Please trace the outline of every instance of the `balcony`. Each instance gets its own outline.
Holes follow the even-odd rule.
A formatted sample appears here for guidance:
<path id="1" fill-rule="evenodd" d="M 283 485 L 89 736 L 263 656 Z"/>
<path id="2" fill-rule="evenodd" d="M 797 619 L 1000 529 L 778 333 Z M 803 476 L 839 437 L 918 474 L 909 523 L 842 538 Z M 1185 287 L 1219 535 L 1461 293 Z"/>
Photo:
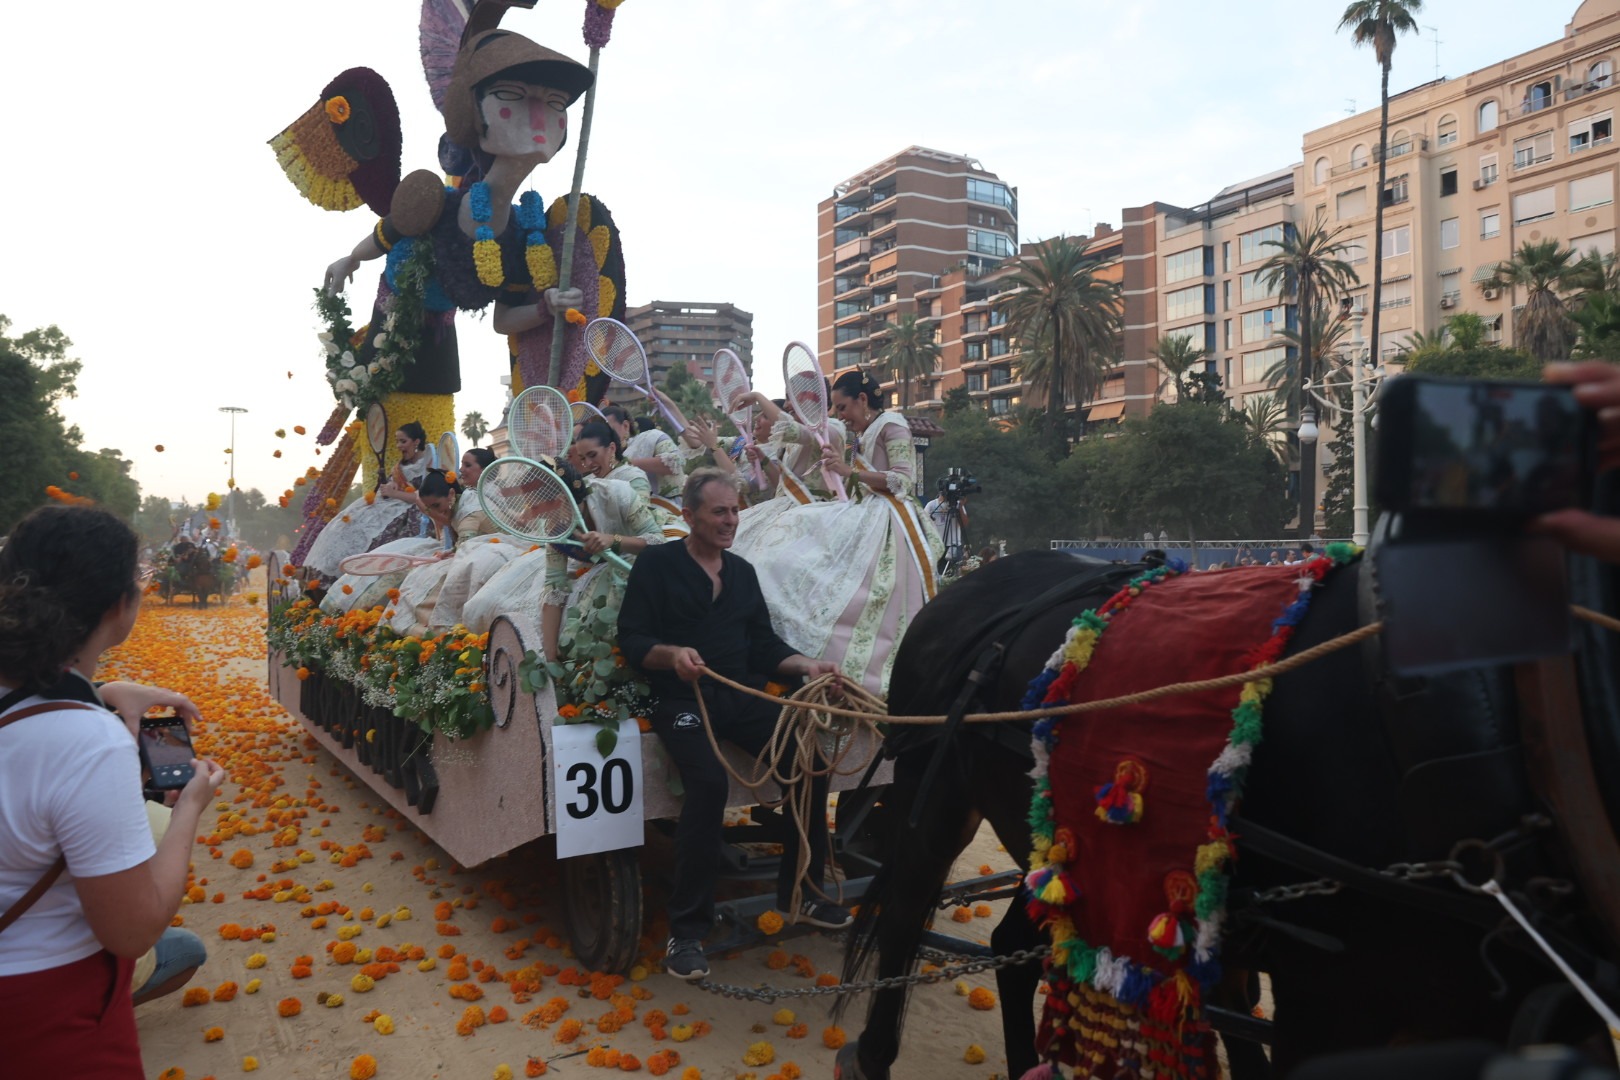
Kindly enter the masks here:
<path id="1" fill-rule="evenodd" d="M 871 260 L 868 280 L 874 283 L 885 280 L 890 277 L 894 276 L 898 269 L 899 252 L 888 249 L 881 251 L 874 251 Z"/>
<path id="2" fill-rule="evenodd" d="M 1576 83 L 1566 87 L 1564 93 L 1566 101 L 1573 101 L 1585 96 L 1603 91 L 1611 87 L 1614 83 L 1613 76 L 1604 76 L 1584 83 Z"/>
<path id="3" fill-rule="evenodd" d="M 836 246 L 833 253 L 835 268 L 841 267 L 854 261 L 866 258 L 870 255 L 872 248 L 872 240 L 863 236 Z"/>
<path id="4" fill-rule="evenodd" d="M 853 282 L 846 282 L 844 287 L 841 291 L 836 281 L 834 299 L 840 301 L 855 298 L 870 291 L 871 287 L 870 283 L 862 279 L 858 279 Z"/>
<path id="5" fill-rule="evenodd" d="M 836 203 L 834 209 L 834 219 L 836 224 L 841 224 L 864 215 L 870 212 L 870 205 L 856 205 L 844 203 Z"/>
<path id="6" fill-rule="evenodd" d="M 991 332 L 991 328 L 982 322 L 977 322 L 965 319 L 961 337 L 965 340 L 977 340 L 985 338 Z"/>
<path id="7" fill-rule="evenodd" d="M 982 370 L 988 367 L 991 361 L 989 357 L 983 356 L 975 358 L 967 357 L 965 354 L 960 366 L 965 371 Z"/>
<path id="8" fill-rule="evenodd" d="M 845 326 L 856 325 L 868 318 L 871 305 L 867 303 L 859 303 L 853 308 L 847 308 L 840 314 L 835 310 L 835 326 Z"/>
<path id="9" fill-rule="evenodd" d="M 875 238 L 881 235 L 887 234 L 896 229 L 898 225 L 898 219 L 894 217 L 890 217 L 880 222 L 874 222 L 869 234 Z"/>
<path id="10" fill-rule="evenodd" d="M 1552 161 L 1554 156 L 1551 151 L 1542 154 L 1524 153 L 1515 153 L 1513 168 L 1517 171 Z"/>
<path id="11" fill-rule="evenodd" d="M 898 304 L 900 299 L 897 293 L 892 294 L 874 295 L 871 308 L 874 313 L 892 308 Z"/>
<path id="12" fill-rule="evenodd" d="M 977 299 L 965 300 L 961 306 L 960 311 L 965 314 L 971 312 L 988 310 L 992 302 L 990 297 L 986 296 Z"/>

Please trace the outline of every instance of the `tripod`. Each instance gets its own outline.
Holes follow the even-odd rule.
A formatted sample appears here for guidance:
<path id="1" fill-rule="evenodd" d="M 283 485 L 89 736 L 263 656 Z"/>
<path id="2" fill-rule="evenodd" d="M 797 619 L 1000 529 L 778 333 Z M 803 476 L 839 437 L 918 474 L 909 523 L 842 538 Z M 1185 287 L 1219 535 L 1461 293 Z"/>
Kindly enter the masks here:
<path id="1" fill-rule="evenodd" d="M 937 563 L 937 573 L 940 578 L 954 577 L 960 573 L 966 554 L 964 542 L 964 523 L 960 499 L 946 502 L 944 507 L 945 518 L 940 530 L 944 545 L 944 553 Z"/>

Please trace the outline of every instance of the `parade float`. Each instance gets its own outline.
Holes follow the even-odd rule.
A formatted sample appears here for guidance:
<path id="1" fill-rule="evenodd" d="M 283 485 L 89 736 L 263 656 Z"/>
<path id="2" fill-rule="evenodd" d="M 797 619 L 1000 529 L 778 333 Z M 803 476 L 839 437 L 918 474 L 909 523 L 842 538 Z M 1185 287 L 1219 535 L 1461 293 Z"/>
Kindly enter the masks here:
<path id="1" fill-rule="evenodd" d="M 536 841 L 559 858 L 572 947 L 583 962 L 602 970 L 625 968 L 636 957 L 642 927 L 640 849 L 648 826 L 658 827 L 678 814 L 681 785 L 657 737 L 646 731 L 649 692 L 606 639 L 580 642 L 566 665 L 541 660 L 539 610 L 503 611 L 482 634 L 458 626 L 440 633 L 400 634 L 389 627 L 383 606 L 323 611 L 301 566 L 324 527 L 370 508 L 380 481 L 399 467 L 399 451 L 365 430 L 380 410 L 384 433 L 414 420 L 432 437 L 454 428 L 453 394 L 460 389 L 454 314 L 493 308 L 493 328 L 508 336 L 513 394 L 529 386 L 554 386 L 572 401 L 598 401 L 607 381 L 586 350 L 583 327 L 593 318 L 624 315 L 624 261 L 619 233 L 604 202 L 581 191 L 599 56 L 608 42 L 619 0 L 586 0 L 584 30 L 589 59 L 584 65 L 502 26 L 503 17 L 535 0 L 424 0 L 421 27 L 423 69 L 445 127 L 437 149 L 441 170 L 400 175 L 402 144 L 397 105 L 386 80 L 366 68 L 348 69 L 327 84 L 314 104 L 270 142 L 278 162 L 305 199 L 330 212 L 368 208 L 375 222 L 350 253 L 332 264 L 316 297 L 326 378 L 337 401 L 317 441 L 332 448 L 323 467 L 300 476 L 282 504 L 303 490 L 304 529 L 297 548 L 269 559 L 269 680 L 272 693 L 314 737 L 458 862 L 470 867 Z M 573 190 L 547 204 L 522 186 L 569 139 L 569 108 L 583 98 Z M 384 261 L 369 323 L 357 327 L 343 289 L 362 262 Z M 874 748 L 866 741 L 843 754 L 850 775 L 835 778 L 835 789 L 854 786 Z M 787 825 L 772 814 L 757 814 L 750 840 L 771 843 Z M 762 798 L 734 781 L 730 803 L 746 807 Z M 751 759 L 728 747 L 734 770 L 754 773 Z M 358 473 L 365 495 L 343 506 Z M 847 870 L 855 853 L 840 842 Z"/>

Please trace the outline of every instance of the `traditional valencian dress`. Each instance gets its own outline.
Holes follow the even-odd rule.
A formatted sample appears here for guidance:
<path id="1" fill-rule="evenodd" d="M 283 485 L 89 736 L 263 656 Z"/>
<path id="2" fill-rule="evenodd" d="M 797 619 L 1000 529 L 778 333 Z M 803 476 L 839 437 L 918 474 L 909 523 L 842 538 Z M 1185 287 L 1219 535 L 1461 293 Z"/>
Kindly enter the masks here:
<path id="1" fill-rule="evenodd" d="M 789 466 L 783 472 L 784 495 L 742 513 L 732 550 L 755 566 L 775 626 L 783 639 L 804 655 L 834 660 L 846 676 L 856 679 L 871 693 L 885 694 L 896 648 L 908 625 L 935 591 L 934 567 L 944 545 L 910 494 L 917 471 L 909 427 L 898 413 L 884 412 L 862 433 L 853 460 L 858 471 L 884 473 L 890 490 L 880 493 L 850 479 L 848 502 L 820 500 Z M 805 475 L 820 474 L 807 450 L 796 456 L 805 462 Z"/>
<path id="2" fill-rule="evenodd" d="M 679 512 L 678 499 L 672 502 L 657 495 L 658 486 L 653 483 L 654 477 L 641 468 L 628 464 L 628 451 L 625 458 L 604 479 L 627 483 L 647 505 L 659 527 L 662 538 L 670 539 L 684 537 L 689 532 Z M 622 532 L 626 530 L 604 530 Z"/>
<path id="3" fill-rule="evenodd" d="M 574 544 L 552 544 L 516 557 L 501 568 L 465 603 L 461 622 L 475 633 L 488 632 L 496 617 L 509 612 L 520 612 L 537 617 L 541 608 L 549 603 L 565 607 L 563 634 L 566 638 L 583 612 L 600 596 L 607 597 L 605 611 L 616 619 L 626 574 L 607 560 L 592 566 L 581 547 Z M 587 491 L 582 510 L 588 515 L 597 532 L 642 538 L 653 544 L 664 542 L 663 530 L 649 508 L 644 495 L 622 480 L 586 477 Z"/>
<path id="4" fill-rule="evenodd" d="M 381 575 L 362 575 L 343 574 L 332 583 L 320 605 L 323 611 L 332 615 L 340 615 L 352 610 L 364 611 L 374 607 L 393 608 L 388 593 L 400 586 L 409 571 L 403 570 Z M 432 537 L 409 537 L 380 545 L 372 551 L 379 553 L 390 553 L 414 556 L 430 556 L 441 549 L 441 541 Z M 343 591 L 346 585 L 350 592 Z"/>
<path id="5" fill-rule="evenodd" d="M 661 508 L 678 517 L 686 470 L 686 458 L 681 448 L 667 433 L 657 428 L 650 428 L 631 437 L 624 447 L 623 456 L 625 460 L 657 458 L 670 470 L 670 475 L 659 476 L 643 471 L 650 484 L 649 500 L 657 509 Z"/>
<path id="6" fill-rule="evenodd" d="M 397 633 L 420 635 L 461 625 L 467 601 L 505 565 L 533 548 L 532 544 L 501 534 L 483 511 L 476 488 L 460 494 L 453 512 L 451 524 L 456 540 L 454 557 L 412 569 L 399 586 L 400 595 L 389 623 Z"/>
<path id="7" fill-rule="evenodd" d="M 326 578 L 338 577 L 340 561 L 349 556 L 376 549 L 383 544 L 419 536 L 428 518 L 413 504 L 379 495 L 369 506 L 361 496 L 347 505 L 339 516 L 326 524 L 303 560 L 304 567 Z M 424 451 L 415 461 L 401 466 L 407 482 L 419 488 L 430 465 L 430 455 Z"/>

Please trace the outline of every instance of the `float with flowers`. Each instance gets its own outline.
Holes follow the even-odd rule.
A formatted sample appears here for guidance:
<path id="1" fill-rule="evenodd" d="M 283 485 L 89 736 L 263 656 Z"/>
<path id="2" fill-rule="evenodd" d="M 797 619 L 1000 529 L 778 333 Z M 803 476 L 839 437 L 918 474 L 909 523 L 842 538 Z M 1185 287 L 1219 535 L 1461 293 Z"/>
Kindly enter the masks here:
<path id="1" fill-rule="evenodd" d="M 591 318 L 625 313 L 624 263 L 620 236 L 606 204 L 580 190 L 599 55 L 609 38 L 619 0 L 585 0 L 584 38 L 591 57 L 583 65 L 501 25 L 509 9 L 533 7 L 535 0 L 423 0 L 421 30 L 423 71 L 444 123 L 437 170 L 400 175 L 399 113 L 386 80 L 370 69 L 350 68 L 328 83 L 314 104 L 270 142 L 278 162 L 305 199 L 329 211 L 370 208 L 376 221 L 316 292 L 320 351 L 335 404 L 317 442 L 331 448 L 324 467 L 297 478 L 281 503 L 302 499 L 305 520 L 298 546 L 269 562 L 269 664 L 272 693 L 324 745 L 461 864 L 471 866 L 538 841 L 560 854 L 571 940 L 577 957 L 598 970 L 624 967 L 637 955 L 641 928 L 640 823 L 675 818 L 680 806 L 679 776 L 645 721 L 652 698 L 613 644 L 611 619 L 596 609 L 569 623 L 558 663 L 541 659 L 540 610 L 502 611 L 473 630 L 463 625 L 403 632 L 395 615 L 410 599 L 384 581 L 355 597 L 353 584 L 304 567 L 324 531 L 374 511 L 384 482 L 415 491 L 387 434 L 415 422 L 431 439 L 454 430 L 453 394 L 460 388 L 455 312 L 491 310 L 494 329 L 508 337 L 512 390 L 551 385 L 572 401 L 599 401 L 608 378 L 590 360 L 582 331 Z M 572 192 L 549 202 L 518 188 L 572 136 L 580 147 Z M 380 260 L 383 271 L 369 321 L 358 326 L 344 289 L 359 266 Z M 569 108 L 582 97 L 584 124 L 570 136 Z M 739 808 L 759 800 L 735 783 L 730 801 Z M 733 767 L 751 773 L 752 762 L 732 749 Z M 604 816 L 632 812 L 631 830 Z M 359 474 L 362 494 L 344 503 Z"/>

